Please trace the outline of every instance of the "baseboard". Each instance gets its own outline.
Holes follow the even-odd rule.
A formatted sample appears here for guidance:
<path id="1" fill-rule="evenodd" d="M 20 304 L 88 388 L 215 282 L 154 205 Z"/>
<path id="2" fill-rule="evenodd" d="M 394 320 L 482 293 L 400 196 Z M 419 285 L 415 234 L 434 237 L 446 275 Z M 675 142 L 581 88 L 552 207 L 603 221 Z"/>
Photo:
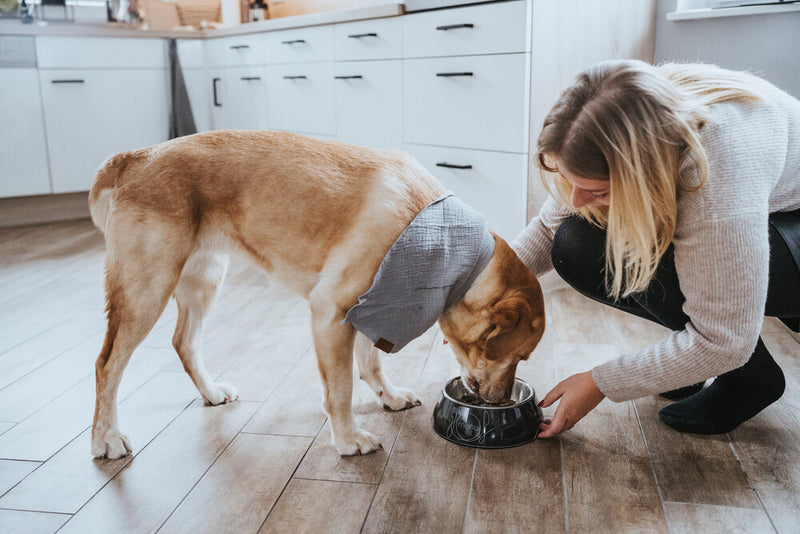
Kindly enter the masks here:
<path id="1" fill-rule="evenodd" d="M 88 206 L 88 192 L 8 198 L 0 198 L 0 227 L 8 227 L 66 220 L 82 219 L 90 217 Z"/>

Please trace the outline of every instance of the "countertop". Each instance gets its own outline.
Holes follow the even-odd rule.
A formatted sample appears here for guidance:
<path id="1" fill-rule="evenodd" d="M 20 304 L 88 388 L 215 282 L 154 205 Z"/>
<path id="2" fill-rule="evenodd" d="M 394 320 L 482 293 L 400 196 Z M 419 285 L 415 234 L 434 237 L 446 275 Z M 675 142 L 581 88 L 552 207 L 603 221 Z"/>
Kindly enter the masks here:
<path id="1" fill-rule="evenodd" d="M 118 23 L 68 23 L 62 22 L 23 24 L 18 20 L 10 20 L 0 21 L 0 35 L 21 35 L 107 37 L 170 38 L 193 39 L 210 38 L 266 32 L 294 28 L 388 17 L 402 15 L 404 11 L 404 3 L 393 3 L 384 5 L 346 10 L 324 12 L 273 19 L 214 29 L 196 30 L 145 30 Z"/>

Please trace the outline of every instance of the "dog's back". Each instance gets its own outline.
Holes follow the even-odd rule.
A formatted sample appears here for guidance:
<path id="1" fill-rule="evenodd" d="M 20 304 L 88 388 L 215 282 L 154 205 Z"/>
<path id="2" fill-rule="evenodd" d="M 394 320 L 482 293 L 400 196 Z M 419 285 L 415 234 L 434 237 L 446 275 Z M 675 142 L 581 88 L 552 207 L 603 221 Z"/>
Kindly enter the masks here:
<path id="1" fill-rule="evenodd" d="M 110 214 L 117 210 L 130 210 L 180 226 L 189 225 L 195 233 L 202 234 L 209 226 L 221 232 L 252 254 L 257 251 L 274 256 L 286 256 L 292 264 L 309 257 L 308 250 L 325 249 L 342 240 L 363 217 L 365 209 L 378 208 L 386 220 L 404 219 L 406 224 L 427 204 L 443 190 L 442 186 L 411 157 L 401 152 L 376 150 L 280 132 L 218 131 L 183 137 L 148 148 L 117 154 L 108 159 L 99 170 L 89 198 L 93 222 L 103 231 L 107 228 Z M 294 251 L 291 245 L 303 240 L 305 251 Z"/>

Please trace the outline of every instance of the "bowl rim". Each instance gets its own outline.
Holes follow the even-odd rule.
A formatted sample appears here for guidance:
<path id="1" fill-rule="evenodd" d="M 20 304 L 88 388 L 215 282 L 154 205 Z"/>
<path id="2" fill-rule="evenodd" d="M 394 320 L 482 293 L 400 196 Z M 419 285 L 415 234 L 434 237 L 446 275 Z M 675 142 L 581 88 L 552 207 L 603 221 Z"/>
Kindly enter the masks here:
<path id="1" fill-rule="evenodd" d="M 462 377 L 459 375 L 450 380 L 447 381 L 442 389 L 442 395 L 448 400 L 457 405 L 466 407 L 471 409 L 494 410 L 505 410 L 518 407 L 532 401 L 535 397 L 535 391 L 532 386 L 524 380 L 518 377 L 515 377 L 515 384 L 518 382 L 527 387 L 530 393 L 526 397 L 511 405 L 501 406 L 481 406 L 463 402 L 454 398 L 448 393 L 447 389 L 454 381 L 461 381 Z"/>

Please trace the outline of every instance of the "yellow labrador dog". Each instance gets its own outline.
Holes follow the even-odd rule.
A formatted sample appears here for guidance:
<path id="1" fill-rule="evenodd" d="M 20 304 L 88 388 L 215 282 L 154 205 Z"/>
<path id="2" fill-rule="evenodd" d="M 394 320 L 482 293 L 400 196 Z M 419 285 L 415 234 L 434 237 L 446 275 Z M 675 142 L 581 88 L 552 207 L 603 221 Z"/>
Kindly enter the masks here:
<path id="1" fill-rule="evenodd" d="M 118 428 L 116 397 L 121 376 L 133 352 L 155 324 L 171 295 L 177 299 L 178 317 L 173 343 L 184 367 L 208 405 L 216 405 L 238 399 L 234 386 L 213 382 L 199 353 L 204 319 L 222 285 L 231 251 L 241 251 L 272 276 L 310 301 L 313 337 L 324 393 L 323 406 L 330 419 L 333 441 L 340 455 L 368 454 L 380 446 L 374 435 L 355 426 L 351 410 L 354 352 L 360 374 L 388 409 L 400 410 L 421 404 L 411 390 L 394 386 L 382 372 L 377 349 L 343 317 L 370 287 L 385 255 L 417 214 L 444 192 L 443 186 L 413 158 L 403 152 L 375 150 L 286 133 L 259 131 L 218 131 L 183 137 L 148 148 L 112 155 L 99 170 L 89 197 L 92 220 L 104 232 L 107 248 L 105 263 L 108 326 L 104 344 L 96 362 L 96 398 L 91 451 L 98 457 L 119 458 L 133 450 L 128 439 Z M 492 234 L 496 244 L 487 265 L 462 297 L 439 318 L 440 327 L 455 352 L 465 383 L 488 402 L 509 399 L 517 364 L 532 352 L 544 331 L 543 297 L 538 283 L 505 242 Z"/>

